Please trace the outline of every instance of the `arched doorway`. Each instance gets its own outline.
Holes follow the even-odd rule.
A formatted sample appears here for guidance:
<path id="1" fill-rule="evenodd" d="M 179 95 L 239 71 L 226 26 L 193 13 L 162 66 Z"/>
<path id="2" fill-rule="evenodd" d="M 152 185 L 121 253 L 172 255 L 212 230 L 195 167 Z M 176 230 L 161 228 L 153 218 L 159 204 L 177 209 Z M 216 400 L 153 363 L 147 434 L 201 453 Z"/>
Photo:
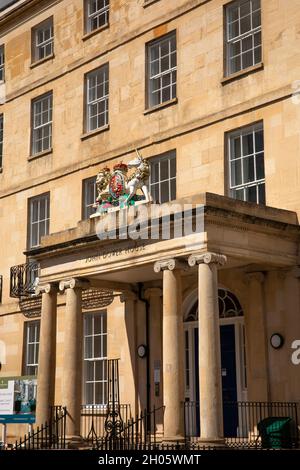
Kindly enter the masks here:
<path id="1" fill-rule="evenodd" d="M 237 407 L 228 406 L 227 403 L 247 400 L 247 385 L 246 362 L 244 315 L 239 301 L 235 295 L 227 289 L 221 287 L 218 291 L 220 332 L 221 354 L 222 380 L 224 431 L 225 437 L 233 437 L 238 435 L 239 423 L 239 419 Z M 184 337 L 185 359 L 185 400 L 190 403 L 188 421 L 188 427 L 194 428 L 186 430 L 193 435 L 199 435 L 200 431 L 199 426 L 199 358 L 198 354 L 199 348 L 198 319 L 198 300 L 194 299 L 192 306 L 188 308 L 184 317 Z"/>

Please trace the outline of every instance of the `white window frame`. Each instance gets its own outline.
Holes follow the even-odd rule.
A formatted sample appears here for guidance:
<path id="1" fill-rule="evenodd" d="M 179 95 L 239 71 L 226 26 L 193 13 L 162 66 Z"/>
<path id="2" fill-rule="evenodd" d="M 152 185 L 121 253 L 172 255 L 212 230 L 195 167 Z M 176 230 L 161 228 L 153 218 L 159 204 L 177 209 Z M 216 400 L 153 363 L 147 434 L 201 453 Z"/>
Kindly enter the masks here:
<path id="1" fill-rule="evenodd" d="M 108 126 L 109 118 L 109 64 L 105 64 L 97 69 L 90 72 L 86 75 L 86 132 L 91 132 Z M 93 119 L 96 119 L 97 123 L 96 127 L 92 125 Z M 94 97 L 91 97 L 92 91 L 94 88 Z M 104 105 L 104 112 L 99 108 Z M 96 107 L 96 113 L 93 112 Z"/>
<path id="2" fill-rule="evenodd" d="M 33 321 L 29 321 L 24 323 L 25 332 L 24 333 L 24 360 L 23 371 L 24 375 L 37 375 L 38 369 L 39 346 L 40 338 L 40 320 L 35 320 Z M 29 361 L 30 355 L 30 350 L 31 346 L 33 349 L 33 362 Z M 34 331 L 34 337 L 33 341 L 30 341 L 30 335 L 32 328 Z M 29 368 L 33 369 L 35 370 L 30 370 Z"/>
<path id="3" fill-rule="evenodd" d="M 256 204 L 265 204 L 265 168 L 264 170 L 264 178 L 257 178 L 257 164 L 256 166 L 257 157 L 263 157 L 265 164 L 264 153 L 264 142 L 263 145 L 263 150 L 258 151 L 256 148 L 255 139 L 255 133 L 262 131 L 264 139 L 264 132 L 263 121 L 255 124 L 241 128 L 235 131 L 230 132 L 227 136 L 228 142 L 228 147 L 229 183 L 230 196 L 238 200 L 249 201 L 247 197 L 247 189 L 255 187 L 256 189 Z M 245 175 L 246 171 L 244 166 L 246 159 L 253 158 L 254 164 L 254 179 L 245 182 Z M 252 134 L 253 144 L 253 153 L 244 154 L 243 149 L 243 136 L 249 135 Z M 239 184 L 234 184 L 233 181 L 234 177 L 232 169 L 233 165 L 238 161 L 240 161 L 241 167 L 241 174 L 242 182 Z M 237 138 L 240 138 L 240 156 L 235 159 L 232 153 L 232 141 Z M 264 186 L 264 195 L 263 200 L 260 200 L 260 195 L 259 190 L 260 186 Z M 237 197 L 237 191 L 243 191 L 243 199 Z"/>
<path id="4" fill-rule="evenodd" d="M 83 180 L 83 209 L 82 214 L 83 220 L 88 219 L 96 210 L 97 209 L 93 208 L 93 204 L 95 203 L 97 195 L 96 182 L 96 176 L 95 176 Z M 92 203 L 87 203 L 89 187 L 93 186 L 94 199 Z"/>
<path id="5" fill-rule="evenodd" d="M 149 185 L 150 193 L 154 194 L 153 187 L 158 185 L 158 192 L 159 196 L 157 201 L 154 197 L 154 202 L 161 204 L 161 187 L 163 183 L 167 181 L 169 184 L 168 188 L 169 192 L 169 197 L 168 201 L 163 202 L 168 202 L 172 200 L 176 199 L 176 188 L 177 168 L 176 153 L 175 149 L 170 151 L 165 153 L 149 159 L 150 167 L 150 179 Z M 168 162 L 168 178 L 161 179 L 161 163 L 167 160 Z M 154 175 L 153 166 L 158 163 L 159 164 L 158 175 L 158 179 L 154 181 Z M 171 176 L 171 160 L 175 160 L 175 176 Z M 171 185 L 172 181 L 175 181 L 175 198 L 172 198 L 172 189 Z"/>
<path id="6" fill-rule="evenodd" d="M 49 18 L 33 28 L 33 62 L 37 62 L 53 55 L 54 51 L 54 34 L 53 17 Z M 39 35 L 42 35 L 42 40 L 39 39 Z M 48 48 L 50 48 L 50 52 L 46 53 Z"/>
<path id="7" fill-rule="evenodd" d="M 53 113 L 53 93 L 51 92 L 32 100 L 32 155 L 37 155 L 44 152 L 52 150 L 52 135 Z"/>
<path id="8" fill-rule="evenodd" d="M 86 22 L 86 34 L 96 30 L 103 28 L 109 24 L 109 12 L 110 4 L 109 0 L 85 0 Z M 92 12 L 92 5 L 96 3 L 96 10 Z M 96 20 L 97 25 L 93 28 L 93 21 Z"/>
<path id="9" fill-rule="evenodd" d="M 40 246 L 41 236 L 41 229 L 43 226 L 43 235 L 49 235 L 50 219 L 50 193 L 46 193 L 29 199 L 29 248 Z M 33 221 L 33 216 L 34 204 L 37 204 L 37 220 Z M 41 215 L 41 203 L 45 204 L 45 211 L 44 209 L 45 217 L 41 219 L 40 213 Z M 36 227 L 37 233 L 36 237 L 37 241 L 37 245 L 33 243 L 33 231 Z"/>
<path id="10" fill-rule="evenodd" d="M 2 168 L 3 164 L 3 153 L 4 135 L 4 115 L 2 114 L 0 114 L 0 168 Z"/>
<path id="11" fill-rule="evenodd" d="M 147 45 L 147 76 L 148 101 L 147 105 L 150 109 L 154 107 L 170 101 L 177 97 L 177 42 L 176 31 L 173 32 L 154 41 Z M 162 56 L 162 48 L 168 43 L 168 53 Z M 169 95 L 168 99 L 164 99 L 163 93 L 164 94 L 165 90 L 169 90 Z M 165 60 L 168 56 L 168 67 L 166 68 L 162 67 Z M 156 53 L 155 60 L 151 58 L 156 49 Z M 157 65 L 157 71 L 153 71 L 155 62 Z M 172 49 L 172 45 L 175 41 L 175 50 Z M 159 86 L 155 87 L 155 81 Z M 156 96 L 160 97 L 157 99 L 154 97 Z M 175 56 L 174 61 L 172 56 Z"/>
<path id="12" fill-rule="evenodd" d="M 0 83 L 5 81 L 5 47 L 3 43 L 0 47 Z"/>
<path id="13" fill-rule="evenodd" d="M 259 26 L 253 26 L 253 14 L 259 11 L 261 16 L 261 2 L 258 9 L 253 10 L 253 2 L 259 0 L 239 0 L 225 7 L 226 11 L 225 15 L 226 21 L 226 75 L 229 76 L 247 69 L 250 67 L 260 64 L 262 61 L 262 29 L 261 20 Z M 241 31 L 241 19 L 245 18 L 250 15 L 251 28 L 251 29 L 243 33 Z M 249 15 L 241 16 L 241 6 L 246 3 L 250 3 L 250 13 Z M 244 56 L 252 50 L 252 63 L 249 65 L 243 65 Z M 231 37 L 230 28 L 233 23 L 237 23 L 238 25 L 239 34 L 235 36 Z M 230 14 L 238 5 L 238 17 L 235 21 L 230 21 Z M 232 59 L 235 59 L 239 57 L 240 65 L 238 69 L 233 66 Z M 243 46 L 246 40 L 251 41 L 252 46 L 250 48 L 243 50 Z M 239 52 L 233 55 L 231 53 L 232 48 L 239 45 Z M 257 61 L 255 57 L 255 52 L 260 48 L 260 55 Z M 255 45 L 256 38 L 260 38 L 260 40 Z"/>
<path id="14" fill-rule="evenodd" d="M 87 312 L 84 316 L 84 354 L 83 358 L 84 366 L 83 368 L 84 372 L 84 378 L 83 383 L 84 389 L 83 393 L 85 406 L 94 405 L 100 405 L 105 406 L 107 401 L 106 392 L 107 382 L 108 378 L 107 373 L 107 339 L 108 335 L 107 330 L 107 312 L 104 310 L 99 312 Z M 92 384 L 93 390 L 93 403 L 88 403 L 87 396 L 87 389 L 86 391 L 87 384 Z M 96 334 L 95 335 L 94 325 L 95 317 L 100 317 L 101 325 L 101 332 Z M 103 379 L 101 380 L 95 378 L 97 362 L 102 368 Z M 98 398 L 96 395 L 96 383 L 103 383 L 102 392 L 102 396 Z M 93 379 L 88 379 L 87 372 L 88 363 L 92 363 L 93 367 Z M 95 340 L 101 341 L 98 349 L 100 350 L 100 356 L 95 357 Z M 89 335 L 87 332 L 87 324 L 88 318 L 91 318 L 92 324 L 92 331 Z M 87 342 L 89 338 L 92 343 L 92 354 L 89 356 L 87 349 Z"/>

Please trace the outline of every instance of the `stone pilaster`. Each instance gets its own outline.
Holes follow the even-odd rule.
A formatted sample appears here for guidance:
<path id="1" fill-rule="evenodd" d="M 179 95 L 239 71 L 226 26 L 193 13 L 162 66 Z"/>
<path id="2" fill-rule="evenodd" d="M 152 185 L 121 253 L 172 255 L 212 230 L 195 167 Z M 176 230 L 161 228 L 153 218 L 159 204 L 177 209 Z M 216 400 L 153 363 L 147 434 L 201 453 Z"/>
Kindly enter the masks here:
<path id="1" fill-rule="evenodd" d="M 139 378 L 137 360 L 137 329 L 136 306 L 137 296 L 132 292 L 124 292 L 120 298 L 121 302 L 124 303 L 124 335 L 122 347 L 122 357 L 120 363 L 120 375 L 123 379 L 124 389 L 122 396 L 125 403 L 130 403 L 132 413 L 135 417 L 138 412 L 138 386 Z"/>
<path id="2" fill-rule="evenodd" d="M 150 406 L 152 410 L 155 406 L 157 410 L 163 406 L 163 388 L 162 365 L 162 290 L 159 288 L 149 288 L 145 290 L 145 297 L 149 304 L 149 352 L 150 358 L 149 357 L 150 376 Z M 163 413 L 157 412 L 157 427 L 156 431 L 162 432 L 162 423 Z"/>
<path id="3" fill-rule="evenodd" d="M 217 272 L 218 266 L 224 265 L 227 260 L 225 256 L 213 253 L 203 253 L 189 256 L 188 262 L 191 267 L 198 265 L 198 288 L 199 310 L 199 354 L 200 420 L 201 440 L 208 443 L 221 443 L 223 438 L 222 386 L 221 371 L 220 335 L 218 302 L 218 277 Z"/>
<path id="4" fill-rule="evenodd" d="M 245 317 L 246 332 L 248 351 L 249 374 L 251 378 L 249 381 L 248 393 L 250 401 L 268 401 L 270 397 L 268 374 L 268 344 L 265 311 L 265 282 L 266 278 L 264 273 L 260 272 L 246 273 L 246 281 L 248 285 L 248 304 L 247 313 Z M 273 288 L 276 283 L 273 279 Z M 255 337 L 255 342 L 250 339 Z"/>

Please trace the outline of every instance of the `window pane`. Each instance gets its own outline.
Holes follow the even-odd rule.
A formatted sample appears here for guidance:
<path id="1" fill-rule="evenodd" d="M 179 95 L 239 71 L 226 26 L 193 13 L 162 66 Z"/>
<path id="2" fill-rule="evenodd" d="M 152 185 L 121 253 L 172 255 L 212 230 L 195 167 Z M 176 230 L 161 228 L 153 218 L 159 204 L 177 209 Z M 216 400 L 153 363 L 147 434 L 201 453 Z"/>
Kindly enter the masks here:
<path id="1" fill-rule="evenodd" d="M 175 200 L 176 198 L 176 179 L 173 179 L 171 182 L 171 193 L 170 198 L 171 200 Z"/>
<path id="2" fill-rule="evenodd" d="M 261 47 L 257 47 L 259 48 L 256 48 L 254 52 L 254 56 L 255 64 L 256 64 L 260 63 L 262 59 L 261 52 Z"/>
<path id="3" fill-rule="evenodd" d="M 95 335 L 98 334 L 102 333 L 102 316 L 100 315 L 94 315 L 94 333 Z"/>
<path id="4" fill-rule="evenodd" d="M 252 17 L 253 27 L 253 28 L 257 28 L 257 27 L 261 26 L 261 11 L 259 10 L 255 12 L 254 13 Z"/>
<path id="5" fill-rule="evenodd" d="M 94 367 L 95 361 L 87 361 L 85 362 L 86 370 L 86 380 L 89 381 L 93 381 L 94 379 Z"/>
<path id="6" fill-rule="evenodd" d="M 264 178 L 265 177 L 264 162 L 264 154 L 262 153 L 256 156 L 256 179 L 259 180 Z"/>
<path id="7" fill-rule="evenodd" d="M 231 163 L 231 186 L 236 186 L 242 184 L 242 175 L 241 160 L 237 160 Z"/>
<path id="8" fill-rule="evenodd" d="M 244 156 L 248 155 L 253 154 L 254 149 L 253 148 L 253 134 L 251 133 L 246 135 L 245 135 L 242 137 L 243 153 Z"/>
<path id="9" fill-rule="evenodd" d="M 160 164 L 160 180 L 162 181 L 168 179 L 169 175 L 169 160 L 165 159 L 166 160 L 162 160 Z"/>
<path id="10" fill-rule="evenodd" d="M 102 382 L 98 382 L 96 383 L 95 384 L 95 402 L 98 403 L 104 403 L 104 385 Z"/>
<path id="11" fill-rule="evenodd" d="M 93 337 L 90 336 L 85 338 L 85 358 L 92 358 L 94 357 L 93 350 Z"/>
<path id="12" fill-rule="evenodd" d="M 242 189 L 238 189 L 240 190 L 234 190 L 233 192 L 233 196 L 235 199 L 243 201 L 244 199 L 244 190 Z"/>
<path id="13" fill-rule="evenodd" d="M 170 161 L 170 177 L 176 177 L 176 158 L 171 158 Z"/>
<path id="14" fill-rule="evenodd" d="M 243 159 L 243 163 L 244 183 L 250 182 L 254 180 L 254 157 L 251 156 Z"/>
<path id="15" fill-rule="evenodd" d="M 242 55 L 242 68 L 244 69 L 253 65 L 253 55 L 252 50 L 247 52 L 243 54 Z"/>
<path id="16" fill-rule="evenodd" d="M 94 395 L 93 397 L 94 389 L 94 383 L 86 383 L 85 390 L 85 398 L 86 404 L 94 404 Z"/>
<path id="17" fill-rule="evenodd" d="M 256 152 L 260 152 L 264 150 L 264 145 L 263 130 L 259 130 L 255 132 L 255 150 Z"/>
<path id="18" fill-rule="evenodd" d="M 266 203 L 265 192 L 265 184 L 261 184 L 261 186 L 260 184 L 258 188 L 259 194 L 259 200 L 258 202 L 262 204 L 265 204 Z"/>
<path id="19" fill-rule="evenodd" d="M 249 16 L 245 16 L 247 17 L 241 18 L 240 25 L 241 30 L 241 34 L 243 34 L 251 30 L 251 17 Z"/>
<path id="20" fill-rule="evenodd" d="M 257 201 L 257 187 L 255 186 L 250 187 L 246 188 L 246 199 L 248 202 L 252 202 L 256 203 Z"/>
<path id="21" fill-rule="evenodd" d="M 238 137 L 232 138 L 231 141 L 231 160 L 233 160 L 241 157 L 241 140 L 239 135 Z"/>
<path id="22" fill-rule="evenodd" d="M 101 343 L 102 337 L 100 336 L 95 336 L 94 339 L 94 357 L 96 358 L 100 358 L 102 357 L 101 350 Z"/>
<path id="23" fill-rule="evenodd" d="M 161 183 L 161 201 L 159 202 L 163 203 L 168 202 L 170 200 L 169 189 L 169 182 L 167 181 Z"/>
<path id="24" fill-rule="evenodd" d="M 232 39 L 238 36 L 239 34 L 239 23 L 237 20 L 229 25 L 229 38 Z"/>

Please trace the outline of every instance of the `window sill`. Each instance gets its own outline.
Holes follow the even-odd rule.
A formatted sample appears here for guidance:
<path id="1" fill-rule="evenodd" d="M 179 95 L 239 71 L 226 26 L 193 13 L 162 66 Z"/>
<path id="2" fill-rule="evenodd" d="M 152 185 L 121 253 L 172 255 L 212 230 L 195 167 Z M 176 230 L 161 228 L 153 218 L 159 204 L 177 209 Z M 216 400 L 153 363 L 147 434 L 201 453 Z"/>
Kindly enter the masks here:
<path id="1" fill-rule="evenodd" d="M 46 150 L 37 154 L 31 155 L 28 157 L 28 161 L 32 161 L 41 157 L 43 157 L 47 155 L 52 154 L 53 150 L 52 148 L 48 150 Z"/>
<path id="2" fill-rule="evenodd" d="M 109 23 L 106 24 L 96 29 L 84 34 L 83 38 L 82 36 L 82 41 L 84 41 L 105 30 L 109 28 Z"/>
<path id="3" fill-rule="evenodd" d="M 145 8 L 153 4 L 154 3 L 155 3 L 160 0 L 147 0 L 149 1 L 144 0 L 143 8 Z"/>
<path id="4" fill-rule="evenodd" d="M 174 99 L 167 101 L 153 107 L 146 109 L 143 114 L 146 115 L 162 109 L 178 103 L 178 98 L 174 98 Z"/>
<path id="5" fill-rule="evenodd" d="M 94 136 L 102 133 L 103 132 L 108 131 L 110 127 L 109 124 L 98 129 L 82 134 L 80 138 L 82 139 L 80 140 L 84 140 Z"/>
<path id="6" fill-rule="evenodd" d="M 248 75 L 257 71 L 265 69 L 264 68 L 264 63 L 262 62 L 260 63 L 255 65 L 247 68 L 236 73 L 232 74 L 229 76 L 225 77 L 221 80 L 221 84 L 224 85 L 225 85 L 230 82 Z"/>
<path id="7" fill-rule="evenodd" d="M 52 54 L 39 60 L 31 63 L 29 67 L 30 67 L 30 69 L 34 68 L 50 60 L 55 58 L 55 56 L 56 55 Z"/>

